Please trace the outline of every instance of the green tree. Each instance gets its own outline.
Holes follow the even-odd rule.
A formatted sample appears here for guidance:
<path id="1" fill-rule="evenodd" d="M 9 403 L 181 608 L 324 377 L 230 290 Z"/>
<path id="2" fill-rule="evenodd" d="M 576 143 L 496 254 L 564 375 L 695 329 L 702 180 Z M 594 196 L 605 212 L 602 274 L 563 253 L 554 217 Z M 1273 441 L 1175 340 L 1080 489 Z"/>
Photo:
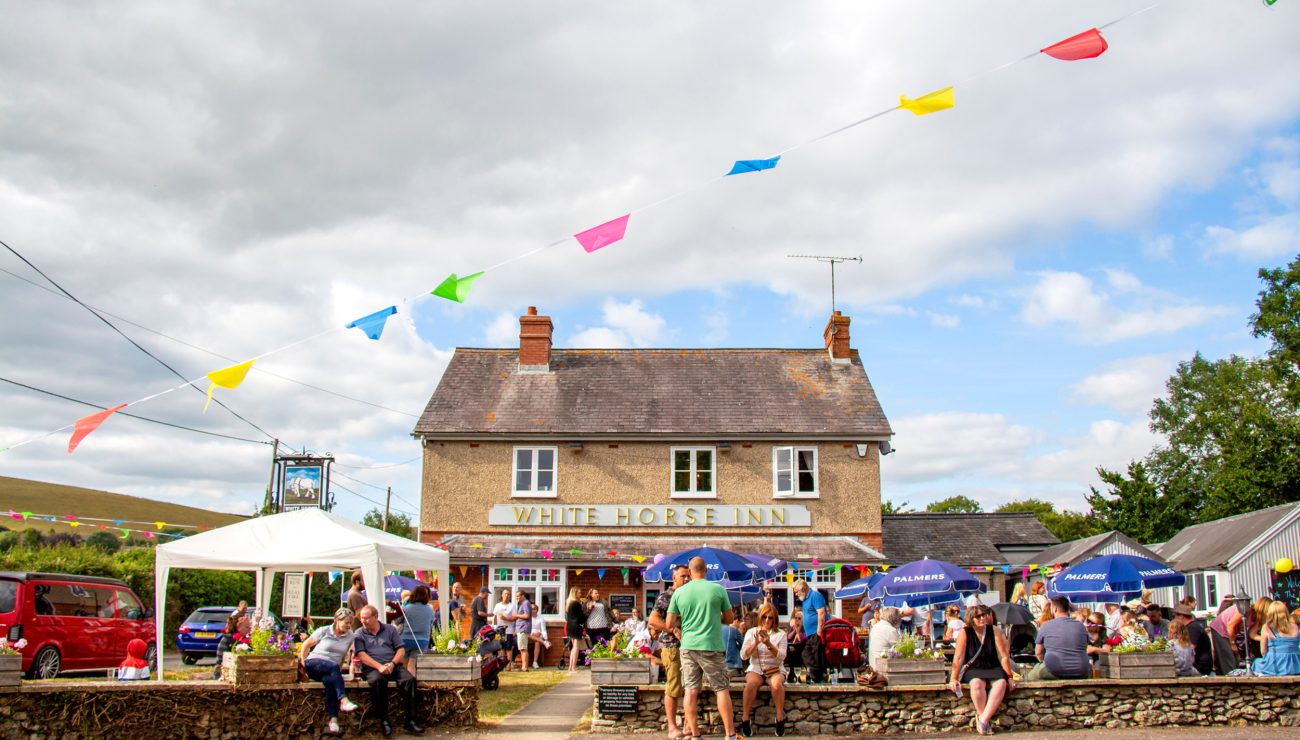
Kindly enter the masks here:
<path id="1" fill-rule="evenodd" d="M 909 503 L 905 501 L 897 504 L 889 500 L 884 500 L 881 505 L 881 511 L 882 515 L 899 515 L 914 512 L 910 507 Z"/>
<path id="2" fill-rule="evenodd" d="M 1030 498 L 1009 502 L 997 508 L 998 513 L 1026 512 L 1035 514 L 1044 527 L 1063 542 L 1091 536 L 1105 531 L 1091 514 L 1065 510 L 1057 511 L 1054 505 L 1049 502 L 1039 499 Z"/>
<path id="3" fill-rule="evenodd" d="M 1103 492 L 1094 487 L 1087 497 L 1094 518 L 1103 531 L 1115 529 L 1142 543 L 1153 543 L 1165 541 L 1183 528 L 1195 522 L 1193 510 L 1180 492 L 1164 492 L 1151 478 L 1143 462 L 1134 461 L 1129 464 L 1126 474 L 1101 468 L 1097 469 L 1098 474 L 1109 490 Z"/>
<path id="4" fill-rule="evenodd" d="M 926 512 L 937 513 L 961 513 L 966 514 L 982 512 L 981 504 L 973 499 L 963 495 L 957 495 L 942 500 L 930 503 L 926 508 Z"/>
<path id="5" fill-rule="evenodd" d="M 1260 269 L 1258 275 L 1266 285 L 1257 298 L 1257 311 L 1250 317 L 1253 335 L 1260 338 L 1269 337 L 1273 343 L 1269 355 L 1294 369 L 1300 362 L 1300 257 L 1284 267 L 1272 270 Z"/>
<path id="6" fill-rule="evenodd" d="M 369 510 L 364 516 L 361 523 L 366 526 L 378 529 L 410 539 L 415 539 L 415 530 L 408 515 L 390 511 L 386 528 L 384 524 L 383 512 L 377 508 Z"/>
<path id="7" fill-rule="evenodd" d="M 85 545 L 98 549 L 106 553 L 111 554 L 116 552 L 122 548 L 122 542 L 120 538 L 106 531 L 97 531 L 86 538 Z"/>

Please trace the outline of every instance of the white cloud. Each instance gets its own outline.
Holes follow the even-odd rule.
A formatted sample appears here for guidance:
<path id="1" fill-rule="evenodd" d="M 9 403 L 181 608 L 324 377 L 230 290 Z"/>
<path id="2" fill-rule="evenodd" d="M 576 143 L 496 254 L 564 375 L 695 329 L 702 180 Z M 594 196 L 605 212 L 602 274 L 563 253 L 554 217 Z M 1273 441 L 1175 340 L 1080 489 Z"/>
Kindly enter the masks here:
<path id="1" fill-rule="evenodd" d="M 1205 234 L 1208 246 L 1212 252 L 1232 255 L 1242 259 L 1253 260 L 1267 259 L 1294 253 L 1300 248 L 1300 213 L 1287 213 L 1266 218 L 1256 225 L 1239 230 L 1217 225 L 1206 227 Z"/>
<path id="2" fill-rule="evenodd" d="M 1158 235 L 1143 237 L 1141 244 L 1142 255 L 1150 260 L 1161 261 L 1170 259 L 1173 253 L 1174 243 L 1174 237 L 1169 234 L 1156 234 Z"/>
<path id="3" fill-rule="evenodd" d="M 512 312 L 501 312 L 487 325 L 484 331 L 484 337 L 489 346 L 498 347 L 506 347 L 517 346 L 520 328 L 519 315 Z"/>
<path id="4" fill-rule="evenodd" d="M 1201 324 L 1213 318 L 1231 312 L 1227 307 L 1205 306 L 1182 300 L 1143 287 L 1135 277 L 1120 271 L 1107 271 L 1113 287 L 1118 284 L 1121 293 L 1136 294 L 1128 305 L 1118 305 L 1109 294 L 1096 290 L 1092 280 L 1080 273 L 1046 271 L 1038 273 L 1038 282 L 1029 290 L 1020 314 L 1021 321 L 1033 326 L 1045 326 L 1061 323 L 1075 326 L 1083 340 L 1093 342 L 1112 342 L 1153 334 L 1170 333 Z"/>
<path id="5" fill-rule="evenodd" d="M 949 303 L 966 308 L 979 309 L 983 309 L 987 307 L 993 307 L 994 302 L 977 295 L 961 294 L 962 295 L 953 296 L 948 299 Z"/>
<path id="6" fill-rule="evenodd" d="M 642 302 L 638 298 L 623 303 L 607 297 L 602 306 L 603 326 L 584 328 L 575 333 L 565 345 L 579 348 L 621 348 L 663 346 L 670 335 L 666 327 L 666 322 L 661 316 L 646 311 Z"/>
<path id="7" fill-rule="evenodd" d="M 954 411 L 915 415 L 891 420 L 895 433 L 895 444 L 900 454 L 889 456 L 888 475 L 891 481 L 911 482 L 936 480 L 953 477 L 972 477 L 994 473 L 1009 473 L 1035 441 L 1036 435 L 1030 428 L 1013 423 L 1005 415 Z"/>
<path id="8" fill-rule="evenodd" d="M 929 312 L 930 321 L 933 326 L 941 328 L 957 328 L 960 324 L 960 317 L 954 314 L 942 314 L 933 312 Z"/>
<path id="9" fill-rule="evenodd" d="M 1155 399 L 1163 396 L 1166 382 L 1176 367 L 1178 359 L 1170 355 L 1149 355 L 1113 361 L 1069 388 L 1074 401 L 1106 405 L 1118 412 L 1131 416 L 1145 414 Z"/>
<path id="10" fill-rule="evenodd" d="M 1114 268 L 1102 268 L 1111 287 L 1119 292 L 1128 293 L 1132 293 L 1141 291 L 1143 287 L 1141 281 L 1134 275 L 1126 271 Z"/>

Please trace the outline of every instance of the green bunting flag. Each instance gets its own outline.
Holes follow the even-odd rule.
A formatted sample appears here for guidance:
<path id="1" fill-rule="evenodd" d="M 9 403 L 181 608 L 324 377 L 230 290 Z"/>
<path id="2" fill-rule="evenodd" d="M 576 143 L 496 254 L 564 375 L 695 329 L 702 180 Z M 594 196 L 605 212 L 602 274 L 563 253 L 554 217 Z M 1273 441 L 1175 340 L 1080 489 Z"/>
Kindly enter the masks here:
<path id="1" fill-rule="evenodd" d="M 432 291 L 433 295 L 460 303 L 464 302 L 468 296 L 473 283 L 485 273 L 479 272 L 459 279 L 455 273 L 450 274 L 447 278 Z"/>

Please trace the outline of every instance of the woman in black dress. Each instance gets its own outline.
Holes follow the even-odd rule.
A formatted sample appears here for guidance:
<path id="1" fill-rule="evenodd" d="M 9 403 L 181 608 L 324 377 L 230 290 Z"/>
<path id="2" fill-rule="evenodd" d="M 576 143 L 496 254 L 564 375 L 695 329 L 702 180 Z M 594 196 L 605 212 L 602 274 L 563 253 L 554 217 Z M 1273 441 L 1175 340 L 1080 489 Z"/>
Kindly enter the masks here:
<path id="1" fill-rule="evenodd" d="M 566 638 L 569 650 L 569 671 L 576 671 L 578 666 L 578 659 L 583 646 L 583 633 L 587 618 L 587 610 L 581 598 L 580 589 L 575 586 L 570 589 L 569 598 L 566 605 Z"/>
<path id="2" fill-rule="evenodd" d="M 993 720 L 1005 697 L 1014 687 L 1014 667 L 1011 661 L 1008 641 L 1001 631 L 995 627 L 995 619 L 992 610 L 986 606 L 978 605 L 968 609 L 965 629 L 958 633 L 951 676 L 950 688 L 960 696 L 962 682 L 968 683 L 976 713 L 975 724 L 980 735 L 991 735 Z"/>

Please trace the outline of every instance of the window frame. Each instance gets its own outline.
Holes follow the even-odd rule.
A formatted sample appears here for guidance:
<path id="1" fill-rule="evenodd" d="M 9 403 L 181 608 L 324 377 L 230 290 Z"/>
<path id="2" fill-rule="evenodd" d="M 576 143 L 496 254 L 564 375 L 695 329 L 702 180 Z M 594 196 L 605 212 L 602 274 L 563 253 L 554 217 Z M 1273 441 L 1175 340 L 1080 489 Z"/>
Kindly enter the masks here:
<path id="1" fill-rule="evenodd" d="M 833 593 L 841 587 L 841 573 L 830 567 L 819 567 L 814 569 L 801 570 L 794 573 L 794 579 L 802 578 L 807 581 L 811 589 L 821 591 L 826 598 L 828 617 L 842 617 L 842 602 L 833 598 Z M 787 625 L 792 614 L 796 598 L 794 594 L 792 582 L 788 584 L 783 576 L 767 582 L 768 591 L 786 591 L 784 599 L 774 595 L 773 604 L 784 604 L 778 608 L 780 623 L 783 627 Z"/>
<path id="2" fill-rule="evenodd" d="M 557 446 L 541 445 L 514 445 L 511 450 L 511 498 L 556 498 L 558 494 L 558 466 L 559 454 Z M 550 470 L 552 478 L 551 491 L 537 491 L 537 478 L 539 470 L 537 462 L 539 451 L 550 451 L 552 456 L 552 466 Z M 530 481 L 532 488 L 528 490 L 520 490 L 516 488 L 520 471 L 518 464 L 518 453 L 522 450 L 529 450 L 532 454 L 532 461 Z"/>
<path id="3" fill-rule="evenodd" d="M 567 569 L 563 567 L 556 568 L 548 564 L 539 565 L 534 563 L 512 563 L 498 564 L 494 563 L 488 566 L 488 585 L 491 590 L 491 595 L 495 599 L 502 589 L 510 589 L 513 595 L 516 590 L 524 590 L 530 602 L 538 606 L 540 618 L 547 620 L 559 620 L 563 618 L 564 602 L 567 597 Z M 553 613 L 541 611 L 542 604 L 541 593 L 545 589 L 554 589 L 557 594 L 555 603 L 557 611 Z M 558 580 L 548 580 L 542 577 L 542 571 L 558 571 Z M 519 570 L 528 570 L 531 577 L 526 580 L 520 580 Z M 489 605 L 489 610 L 497 603 L 493 600 Z M 501 578 L 502 571 L 507 572 L 507 577 Z"/>
<path id="4" fill-rule="evenodd" d="M 820 499 L 820 458 L 818 445 L 781 445 L 772 447 L 772 491 L 774 499 Z M 813 490 L 809 492 L 802 492 L 798 490 L 798 459 L 800 451 L 810 451 L 813 456 L 812 476 L 813 480 Z M 780 468 L 778 464 L 778 457 L 782 451 L 790 451 L 790 459 L 791 491 L 783 492 L 779 490 L 779 478 Z"/>
<path id="5" fill-rule="evenodd" d="M 718 486 L 718 459 L 716 446 L 698 445 L 694 446 L 670 446 L 669 463 L 670 469 L 669 473 L 670 497 L 674 499 L 716 499 Z M 698 473 L 696 452 L 709 451 L 712 464 L 710 469 L 712 484 L 712 490 L 705 492 L 695 491 L 696 479 Z M 680 452 L 690 452 L 690 468 L 688 472 L 690 478 L 692 491 L 676 491 L 676 455 Z"/>

